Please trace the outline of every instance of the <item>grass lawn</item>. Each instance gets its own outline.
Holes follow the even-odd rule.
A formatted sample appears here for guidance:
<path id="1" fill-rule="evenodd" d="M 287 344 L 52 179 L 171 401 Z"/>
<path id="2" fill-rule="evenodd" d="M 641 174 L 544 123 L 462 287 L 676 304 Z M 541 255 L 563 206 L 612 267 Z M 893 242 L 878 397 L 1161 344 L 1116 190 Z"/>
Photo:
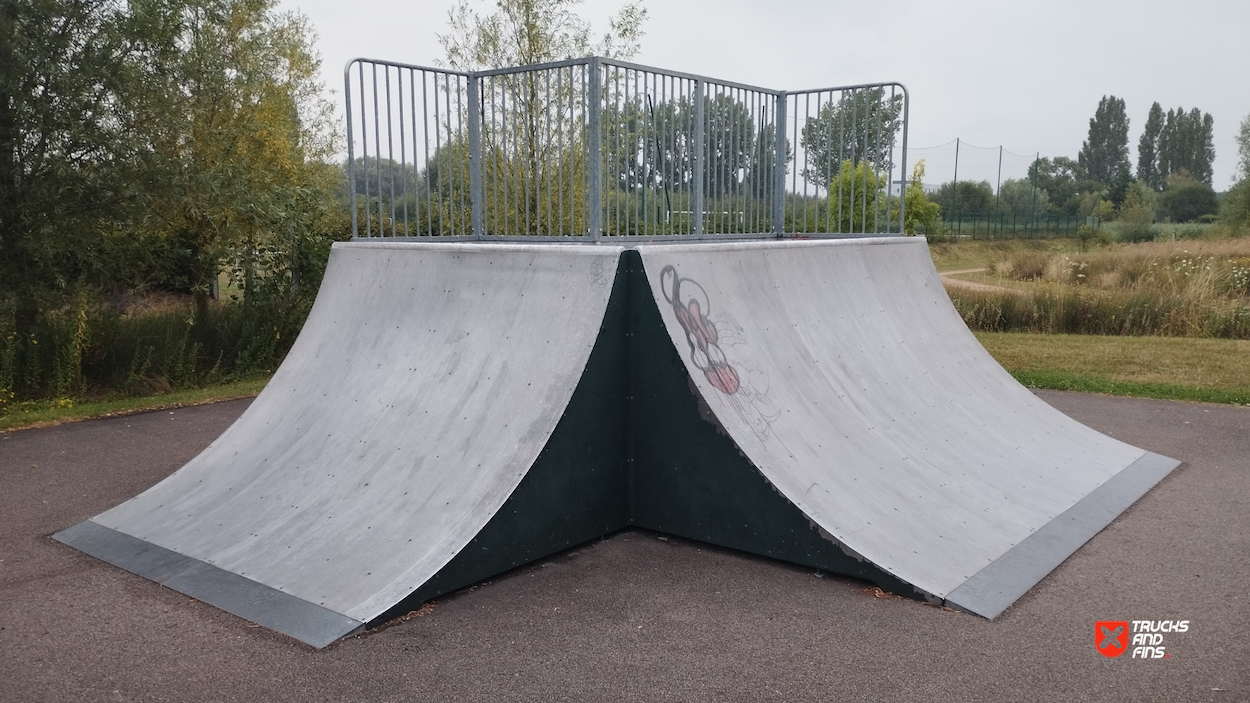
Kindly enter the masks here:
<path id="1" fill-rule="evenodd" d="M 977 332 L 976 336 L 995 359 L 1025 386 L 1131 396 L 1250 405 L 1250 341 L 1200 338 L 1108 336 Z"/>
<path id="2" fill-rule="evenodd" d="M 159 395 L 102 400 L 89 400 L 33 401 L 20 403 L 0 416 L 0 431 L 46 426 L 84 419 L 117 416 L 156 410 L 190 406 L 253 396 L 259 393 L 270 378 L 266 376 L 219 385 L 187 390 L 181 390 Z"/>

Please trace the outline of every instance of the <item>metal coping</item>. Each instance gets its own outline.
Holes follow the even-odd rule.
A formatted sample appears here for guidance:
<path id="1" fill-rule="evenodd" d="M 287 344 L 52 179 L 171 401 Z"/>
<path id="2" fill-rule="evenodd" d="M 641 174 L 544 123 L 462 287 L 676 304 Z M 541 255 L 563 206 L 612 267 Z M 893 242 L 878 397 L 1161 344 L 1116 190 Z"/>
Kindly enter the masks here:
<path id="1" fill-rule="evenodd" d="M 244 577 L 98 524 L 89 519 L 53 535 L 54 539 L 97 558 L 242 618 L 290 636 L 314 647 L 321 648 L 364 627 L 364 623 Z"/>
<path id="2" fill-rule="evenodd" d="M 1180 461 L 1147 451 L 1143 456 L 1111 478 L 1054 519 L 1044 525 L 948 594 L 946 598 L 947 604 L 991 619 L 995 618 L 1133 504 L 1179 465 Z"/>

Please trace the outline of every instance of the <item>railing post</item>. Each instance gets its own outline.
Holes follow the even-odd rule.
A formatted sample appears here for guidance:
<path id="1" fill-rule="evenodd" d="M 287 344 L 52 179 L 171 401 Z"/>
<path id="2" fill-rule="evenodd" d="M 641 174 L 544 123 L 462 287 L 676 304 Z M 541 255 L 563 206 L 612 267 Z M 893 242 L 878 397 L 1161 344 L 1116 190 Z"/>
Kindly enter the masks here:
<path id="1" fill-rule="evenodd" d="M 353 62 L 349 62 L 344 69 L 344 91 L 347 134 L 348 168 L 348 175 L 351 213 L 352 239 L 355 240 L 359 238 L 355 168 L 354 157 L 354 148 L 351 95 L 351 88 L 350 73 Z"/>
<path id="2" fill-rule="evenodd" d="M 588 201 L 589 233 L 592 240 L 599 240 L 602 230 L 602 176 L 601 153 L 602 144 L 601 129 L 602 96 L 600 66 L 598 57 L 591 57 L 587 65 L 588 77 L 588 93 L 587 98 L 589 143 L 588 164 Z"/>
<path id="3" fill-rule="evenodd" d="M 786 160 L 787 155 L 786 130 L 788 94 L 783 90 L 776 96 L 775 117 L 775 161 L 773 179 L 773 201 L 772 206 L 773 232 L 778 239 L 784 238 L 785 192 Z"/>
<path id="4" fill-rule="evenodd" d="M 704 81 L 696 78 L 694 94 L 694 147 L 692 195 L 692 231 L 694 235 L 703 235 L 704 191 L 704 174 L 703 169 L 705 158 L 704 91 Z"/>
<path id="5" fill-rule="evenodd" d="M 474 72 L 467 75 L 468 129 L 470 185 L 471 234 L 474 239 L 480 240 L 485 238 L 483 219 L 483 193 L 481 175 L 481 109 L 482 95 L 478 76 Z"/>
<path id="6" fill-rule="evenodd" d="M 906 219 L 906 191 L 909 180 L 907 169 L 908 161 L 908 139 L 910 96 L 905 86 L 902 87 L 904 97 L 900 175 L 900 179 L 903 183 L 900 189 L 899 210 L 900 226 L 899 235 L 906 235 L 905 225 Z"/>

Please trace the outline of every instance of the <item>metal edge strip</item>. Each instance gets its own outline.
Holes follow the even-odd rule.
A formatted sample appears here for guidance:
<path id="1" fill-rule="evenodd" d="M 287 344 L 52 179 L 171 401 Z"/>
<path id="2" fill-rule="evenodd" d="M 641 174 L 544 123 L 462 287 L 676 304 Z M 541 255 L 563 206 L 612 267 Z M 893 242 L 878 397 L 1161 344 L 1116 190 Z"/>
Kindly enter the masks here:
<path id="1" fill-rule="evenodd" d="M 362 622 L 234 573 L 101 525 L 89 519 L 52 535 L 53 539 L 101 560 L 240 617 L 299 640 L 316 648 L 321 648 L 364 627 Z"/>
<path id="2" fill-rule="evenodd" d="M 1033 533 L 946 595 L 947 605 L 992 619 L 1000 614 L 1175 469 L 1182 462 L 1151 452 L 1146 453 L 1065 511 Z"/>

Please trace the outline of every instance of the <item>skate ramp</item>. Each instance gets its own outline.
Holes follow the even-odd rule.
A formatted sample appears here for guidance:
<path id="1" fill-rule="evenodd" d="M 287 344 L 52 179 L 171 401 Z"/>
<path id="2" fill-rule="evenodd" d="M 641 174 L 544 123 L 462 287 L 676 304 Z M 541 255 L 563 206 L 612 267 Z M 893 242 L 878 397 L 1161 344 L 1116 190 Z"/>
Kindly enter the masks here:
<path id="1" fill-rule="evenodd" d="M 1179 464 L 1097 433 L 1044 404 L 993 361 L 959 318 L 942 287 L 922 238 L 884 238 L 834 241 L 638 246 L 654 303 L 711 420 L 776 490 L 844 552 L 914 587 L 921 595 L 989 617 L 995 617 Z"/>
<path id="2" fill-rule="evenodd" d="M 603 324 L 621 250 L 616 247 L 372 243 L 335 245 L 320 293 L 301 335 L 267 387 L 233 426 L 188 465 L 136 498 L 56 535 L 62 542 L 233 613 L 320 647 L 357 629 L 425 585 L 457 556 L 489 547 L 506 544 L 510 524 L 534 525 L 535 515 L 496 515 L 538 460 L 571 400 Z M 540 535 L 551 551 L 622 526 L 604 523 L 566 539 L 556 534 Z M 548 482 L 520 494 L 528 506 L 551 513 Z M 460 564 L 456 573 L 490 575 L 517 561 L 499 556 L 487 567 Z M 565 440 L 561 464 L 577 457 L 587 443 Z M 494 531 L 482 529 L 496 517 Z"/>
<path id="3" fill-rule="evenodd" d="M 55 535 L 61 542 L 218 607 L 318 647 L 443 594 L 632 524 L 873 581 L 891 592 L 916 594 L 994 618 L 1178 464 L 1089 430 L 1034 398 L 986 354 L 952 308 L 920 238 L 887 239 L 637 246 L 372 243 L 336 244 L 316 305 L 284 364 L 246 413 L 202 454 L 145 494 Z"/>

